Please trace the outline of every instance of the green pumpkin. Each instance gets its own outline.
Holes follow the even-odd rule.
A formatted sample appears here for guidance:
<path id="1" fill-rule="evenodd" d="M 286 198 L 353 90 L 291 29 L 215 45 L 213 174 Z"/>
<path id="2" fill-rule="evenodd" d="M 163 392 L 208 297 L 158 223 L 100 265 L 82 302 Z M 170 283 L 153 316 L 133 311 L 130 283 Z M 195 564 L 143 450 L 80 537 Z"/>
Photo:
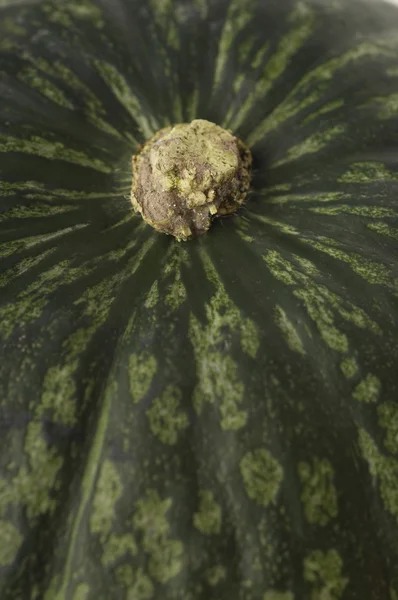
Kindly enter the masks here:
<path id="1" fill-rule="evenodd" d="M 398 8 L 364 0 L 86 0 L 15 2 L 0 3 L 0 599 L 14 600 L 398 600 Z M 209 233 L 181 244 L 147 225 L 130 204 L 132 155 L 160 129 L 199 118 L 232 130 L 253 152 L 253 180 L 245 205 L 234 215 L 216 220 Z"/>

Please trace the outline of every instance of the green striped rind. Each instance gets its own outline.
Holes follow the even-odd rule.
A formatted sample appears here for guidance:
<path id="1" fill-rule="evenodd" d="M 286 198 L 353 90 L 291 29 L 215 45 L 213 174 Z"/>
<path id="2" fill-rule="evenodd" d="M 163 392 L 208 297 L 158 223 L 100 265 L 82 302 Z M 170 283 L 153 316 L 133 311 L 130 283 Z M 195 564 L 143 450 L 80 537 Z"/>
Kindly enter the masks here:
<path id="1" fill-rule="evenodd" d="M 271 90 L 275 81 L 281 76 L 288 65 L 292 57 L 303 44 L 310 36 L 314 27 L 314 18 L 313 11 L 303 3 L 298 3 L 297 7 L 289 16 L 287 21 L 288 25 L 288 31 L 282 36 L 274 53 L 270 55 L 255 85 L 254 89 L 248 96 L 240 107 L 235 118 L 228 122 L 229 127 L 236 129 L 240 126 L 246 117 L 250 109 L 258 102 L 265 97 L 267 93 Z"/>
<path id="2" fill-rule="evenodd" d="M 397 70 L 396 9 L 363 3 L 275 2 L 124 2 L 37 2 L 22 8 L 2 5 L 0 22 L 0 133 L 1 165 L 0 188 L 0 597 L 5 600 L 177 599 L 288 600 L 329 598 L 333 600 L 396 600 L 398 591 L 398 415 L 393 399 L 397 397 L 398 273 L 398 182 L 396 126 Z M 239 215 L 218 222 L 208 236 L 184 246 L 154 232 L 133 214 L 129 200 L 132 152 L 159 127 L 191 117 L 207 118 L 234 129 L 253 146 L 255 165 L 251 195 Z"/>
<path id="3" fill-rule="evenodd" d="M 380 44 L 366 42 L 357 46 L 311 70 L 304 76 L 270 116 L 261 123 L 251 134 L 249 141 L 253 144 L 266 134 L 304 110 L 320 101 L 324 90 L 329 89 L 335 77 L 338 77 L 342 70 L 348 66 L 355 65 L 372 57 L 394 56 L 394 52 Z M 316 112 L 309 116 L 313 118 L 316 114 L 320 115 L 330 111 L 325 108 L 333 110 L 344 105 L 344 99 L 339 99 L 331 103 L 327 104 Z"/>

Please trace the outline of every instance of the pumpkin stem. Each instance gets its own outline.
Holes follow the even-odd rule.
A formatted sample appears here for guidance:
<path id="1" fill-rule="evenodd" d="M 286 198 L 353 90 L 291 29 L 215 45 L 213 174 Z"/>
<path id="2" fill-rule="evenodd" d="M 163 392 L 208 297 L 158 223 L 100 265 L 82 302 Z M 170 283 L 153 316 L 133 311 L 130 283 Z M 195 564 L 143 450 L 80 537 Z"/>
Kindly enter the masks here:
<path id="1" fill-rule="evenodd" d="M 179 241 L 199 236 L 207 232 L 214 217 L 229 214 L 237 210 L 244 200 L 250 185 L 252 156 L 250 150 L 231 132 L 205 120 L 195 120 L 190 123 L 180 124 L 160 130 L 148 141 L 144 144 L 133 158 L 133 178 L 131 201 L 136 210 L 140 212 L 146 222 L 159 231 L 173 235 Z"/>

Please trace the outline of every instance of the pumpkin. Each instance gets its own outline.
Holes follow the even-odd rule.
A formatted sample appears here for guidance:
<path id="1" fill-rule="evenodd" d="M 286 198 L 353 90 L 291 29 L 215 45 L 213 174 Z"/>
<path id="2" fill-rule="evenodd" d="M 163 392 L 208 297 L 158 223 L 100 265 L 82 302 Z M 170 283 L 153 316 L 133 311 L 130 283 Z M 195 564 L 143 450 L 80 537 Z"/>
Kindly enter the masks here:
<path id="1" fill-rule="evenodd" d="M 49 0 L 0 3 L 0 592 L 1 600 L 398 600 L 398 23 L 397 7 L 363 0 L 148 0 Z M 183 243 L 148 226 L 131 205 L 132 157 L 158 130 L 201 118 L 234 132 L 253 152 L 251 191 L 237 214 L 215 220 L 208 234 Z"/>

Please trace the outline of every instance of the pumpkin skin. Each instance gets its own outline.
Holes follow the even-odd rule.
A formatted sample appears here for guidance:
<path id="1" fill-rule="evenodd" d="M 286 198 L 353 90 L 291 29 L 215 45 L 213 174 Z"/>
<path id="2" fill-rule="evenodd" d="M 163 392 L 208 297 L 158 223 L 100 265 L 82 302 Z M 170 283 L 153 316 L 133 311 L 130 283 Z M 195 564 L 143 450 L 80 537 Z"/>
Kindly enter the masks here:
<path id="1" fill-rule="evenodd" d="M 210 0 L 144 3 L 133 0 L 42 2 L 3 6 L 0 13 L 0 355 L 0 597 L 5 600 L 209 599 L 248 600 L 396 600 L 398 596 L 398 53 L 397 8 L 373 3 Z M 182 244 L 151 229 L 131 210 L 131 154 L 159 128 L 200 117 L 229 128 L 250 146 L 254 159 L 252 191 L 240 214 L 216 222 L 207 236 Z"/>

